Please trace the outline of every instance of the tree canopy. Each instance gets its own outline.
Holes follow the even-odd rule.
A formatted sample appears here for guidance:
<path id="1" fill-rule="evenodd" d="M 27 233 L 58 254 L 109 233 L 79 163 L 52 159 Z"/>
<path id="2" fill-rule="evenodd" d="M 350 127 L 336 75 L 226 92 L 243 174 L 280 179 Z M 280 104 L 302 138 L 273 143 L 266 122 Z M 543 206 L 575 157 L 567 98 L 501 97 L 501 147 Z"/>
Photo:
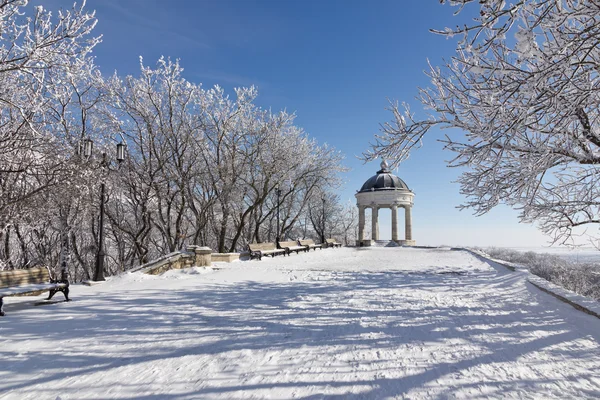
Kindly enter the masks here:
<path id="1" fill-rule="evenodd" d="M 161 57 L 152 67 L 140 59 L 140 71 L 136 76 L 102 75 L 89 53 L 101 40 L 92 34 L 97 18 L 80 6 L 54 15 L 42 7 L 29 7 L 26 0 L 0 0 L 0 225 L 0 269 L 28 267 L 39 263 L 50 266 L 67 265 L 73 281 L 92 278 L 94 259 L 99 249 L 99 220 L 101 192 L 105 197 L 106 273 L 112 274 L 193 244 L 209 246 L 220 252 L 244 251 L 252 241 L 274 241 L 276 237 L 300 238 L 337 235 L 345 238 L 355 226 L 333 192 L 341 180 L 336 175 L 344 170 L 342 154 L 326 144 L 320 144 L 295 123 L 295 114 L 264 109 L 256 105 L 257 87 L 239 87 L 229 91 L 218 86 L 208 88 L 185 79 L 179 61 Z M 328 218 L 311 221 L 309 208 L 321 202 L 327 198 Z M 128 156 L 121 164 L 115 161 L 115 144 L 126 143 Z M 83 144 L 94 142 L 93 154 L 82 152 Z"/>

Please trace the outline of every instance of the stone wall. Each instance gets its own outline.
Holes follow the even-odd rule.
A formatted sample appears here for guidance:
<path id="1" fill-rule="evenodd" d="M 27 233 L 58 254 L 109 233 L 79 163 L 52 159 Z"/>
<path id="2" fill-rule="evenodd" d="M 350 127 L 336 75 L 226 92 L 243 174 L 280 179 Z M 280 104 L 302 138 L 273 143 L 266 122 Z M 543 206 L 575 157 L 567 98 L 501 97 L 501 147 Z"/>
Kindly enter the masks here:
<path id="1" fill-rule="evenodd" d="M 171 253 L 159 259 L 155 260 L 131 270 L 131 272 L 141 272 L 153 275 L 157 275 L 172 269 L 178 269 L 189 268 L 195 266 L 211 266 L 212 262 L 212 251 L 209 247 L 193 246 L 188 246 L 185 252 L 177 252 Z"/>
<path id="2" fill-rule="evenodd" d="M 212 261 L 215 262 L 230 262 L 235 261 L 240 259 L 240 253 L 213 253 L 212 256 Z"/>

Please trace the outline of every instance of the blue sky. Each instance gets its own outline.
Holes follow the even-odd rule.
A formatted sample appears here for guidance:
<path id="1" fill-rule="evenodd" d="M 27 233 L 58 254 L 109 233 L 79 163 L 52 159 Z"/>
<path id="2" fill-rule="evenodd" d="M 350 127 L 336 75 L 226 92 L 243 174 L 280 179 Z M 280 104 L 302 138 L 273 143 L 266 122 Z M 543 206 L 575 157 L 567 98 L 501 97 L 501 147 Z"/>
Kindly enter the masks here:
<path id="1" fill-rule="evenodd" d="M 87 0 L 87 8 L 97 12 L 98 23 L 95 34 L 103 34 L 103 42 L 95 49 L 96 61 L 103 73 L 138 74 L 140 55 L 146 64 L 153 65 L 160 56 L 179 58 L 186 78 L 207 87 L 217 84 L 228 90 L 238 86 L 256 85 L 259 89 L 258 105 L 275 110 L 286 109 L 297 113 L 296 123 L 320 142 L 330 144 L 345 154 L 350 173 L 342 175 L 341 199 L 354 201 L 354 193 L 379 167 L 379 162 L 365 165 L 355 157 L 366 150 L 380 124 L 390 119 L 392 114 L 385 110 L 388 98 L 408 102 L 414 111 L 423 115 L 420 105 L 415 99 L 417 88 L 427 86 L 427 58 L 435 65 L 454 54 L 455 42 L 429 32 L 429 28 L 441 28 L 465 23 L 469 15 L 453 16 L 454 8 L 440 5 L 438 0 L 320 1 L 313 0 L 295 1 L 232 1 Z M 468 211 L 458 211 L 455 207 L 463 201 L 458 185 L 452 183 L 460 172 L 444 165 L 453 154 L 441 151 L 441 145 L 431 136 L 396 172 L 416 194 L 413 212 L 413 235 L 418 244 L 439 245 L 464 245 L 524 247 L 546 245 L 548 240 L 532 226 L 518 223 L 516 211 L 501 207 L 482 217 L 475 217 Z M 72 1 L 48 0 L 43 2 L 31 1 L 30 6 L 41 4 L 51 10 L 71 7 Z M 389 210 L 380 213 L 381 237 L 390 238 Z"/>

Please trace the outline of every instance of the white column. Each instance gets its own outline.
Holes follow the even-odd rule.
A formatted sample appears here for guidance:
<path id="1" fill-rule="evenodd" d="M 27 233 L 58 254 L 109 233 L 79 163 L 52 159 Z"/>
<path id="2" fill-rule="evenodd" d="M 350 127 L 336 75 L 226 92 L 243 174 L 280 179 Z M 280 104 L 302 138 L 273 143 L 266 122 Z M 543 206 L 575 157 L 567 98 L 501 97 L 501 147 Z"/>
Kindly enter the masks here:
<path id="1" fill-rule="evenodd" d="M 408 206 L 406 207 L 405 208 L 405 240 L 410 241 L 408 240 L 412 240 L 412 223 L 411 208 L 413 207 Z"/>
<path id="2" fill-rule="evenodd" d="M 397 214 L 397 207 L 398 206 L 394 205 L 391 207 L 392 219 L 392 240 L 396 242 L 398 241 L 398 235 Z"/>
<path id="3" fill-rule="evenodd" d="M 372 240 L 379 240 L 378 221 L 378 206 L 374 205 L 373 207 L 372 205 Z"/>
<path id="4" fill-rule="evenodd" d="M 361 244 L 364 239 L 365 216 L 365 207 L 359 205 L 359 226 L 358 237 L 359 245 Z"/>

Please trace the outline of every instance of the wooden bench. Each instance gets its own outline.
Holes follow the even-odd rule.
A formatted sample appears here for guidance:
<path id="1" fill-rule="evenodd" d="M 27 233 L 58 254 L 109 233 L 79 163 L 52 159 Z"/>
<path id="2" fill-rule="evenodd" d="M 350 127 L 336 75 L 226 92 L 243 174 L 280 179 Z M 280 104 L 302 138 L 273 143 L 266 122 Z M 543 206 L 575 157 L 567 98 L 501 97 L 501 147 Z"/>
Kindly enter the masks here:
<path id="1" fill-rule="evenodd" d="M 33 295 L 48 291 L 50 292 L 46 300 L 50 300 L 57 292 L 62 292 L 65 297 L 66 301 L 70 300 L 68 296 L 69 292 L 69 284 L 68 280 L 53 280 L 47 267 L 36 267 L 27 269 L 4 271 L 0 271 L 0 316 L 4 316 L 3 305 L 3 298 L 11 296 L 26 295 L 26 294 Z"/>
<path id="2" fill-rule="evenodd" d="M 340 247 L 343 245 L 335 240 L 336 239 L 330 238 L 330 239 L 326 239 L 325 242 L 328 248 L 329 247 Z"/>
<path id="3" fill-rule="evenodd" d="M 302 246 L 306 247 L 308 250 L 313 249 L 316 251 L 317 248 L 322 249 L 323 244 L 315 244 L 313 240 L 311 239 L 307 239 L 303 240 L 299 240 L 299 244 Z"/>
<path id="4" fill-rule="evenodd" d="M 297 255 L 298 254 L 300 250 L 301 251 L 307 252 L 309 250 L 307 247 L 299 245 L 297 241 L 282 241 L 278 242 L 280 249 L 285 249 L 287 254 L 289 255 L 292 251 L 295 251 Z"/>
<path id="5" fill-rule="evenodd" d="M 278 249 L 275 243 L 253 243 L 249 245 L 250 257 L 251 259 L 258 258 L 260 261 L 262 258 L 262 256 L 269 256 L 273 257 L 280 254 L 286 255 L 286 249 Z"/>

